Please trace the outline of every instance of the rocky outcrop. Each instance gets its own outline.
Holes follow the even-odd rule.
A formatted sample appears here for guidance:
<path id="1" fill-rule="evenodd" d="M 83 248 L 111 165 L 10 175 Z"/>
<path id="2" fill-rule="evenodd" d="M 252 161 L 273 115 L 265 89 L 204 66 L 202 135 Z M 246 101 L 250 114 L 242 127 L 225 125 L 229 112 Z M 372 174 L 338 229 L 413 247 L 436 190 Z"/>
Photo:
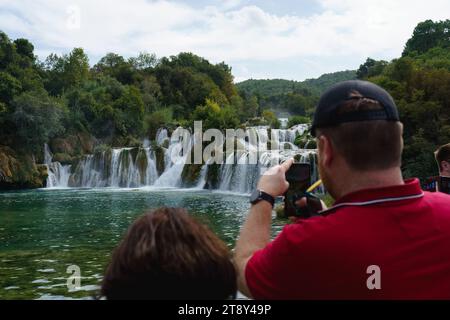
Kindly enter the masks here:
<path id="1" fill-rule="evenodd" d="M 56 138 L 51 140 L 49 144 L 51 150 L 53 154 L 53 161 L 57 161 L 63 164 L 70 164 L 74 162 L 76 158 L 81 156 L 85 154 L 91 154 L 94 152 L 94 148 L 97 142 L 95 138 L 88 134 L 83 132 L 79 132 L 79 133 L 61 138 Z"/>
<path id="2" fill-rule="evenodd" d="M 24 189 L 31 188 L 38 188 L 45 187 L 46 181 L 48 175 L 47 170 L 47 166 L 43 165 L 37 165 L 34 160 L 30 155 L 25 155 L 19 154 L 9 147 L 4 146 L 0 146 L 0 190 Z"/>

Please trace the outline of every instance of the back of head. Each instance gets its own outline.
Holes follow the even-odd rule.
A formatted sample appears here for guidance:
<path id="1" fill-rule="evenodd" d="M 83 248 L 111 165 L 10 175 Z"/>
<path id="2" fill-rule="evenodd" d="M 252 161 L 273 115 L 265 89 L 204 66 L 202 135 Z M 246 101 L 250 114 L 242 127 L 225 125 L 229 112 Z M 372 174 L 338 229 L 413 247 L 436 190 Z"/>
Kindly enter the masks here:
<path id="1" fill-rule="evenodd" d="M 189 215 L 183 208 L 160 208 L 137 219 L 129 229 L 124 239 L 113 253 L 111 262 L 107 269 L 102 286 L 102 295 L 109 299 L 224 299 L 234 296 L 237 290 L 235 270 L 227 247 L 212 231 Z"/>
<path id="2" fill-rule="evenodd" d="M 445 172 L 447 168 L 444 168 L 444 166 L 443 162 L 445 162 L 448 164 L 447 167 L 450 167 L 450 143 L 443 145 L 438 148 L 435 153 L 435 157 L 438 164 L 440 173 L 444 173 L 447 174 L 449 173 Z"/>
<path id="3" fill-rule="evenodd" d="M 331 142 L 335 150 L 345 161 L 350 169 L 357 171 L 374 171 L 400 167 L 401 163 L 401 155 L 403 147 L 402 132 L 402 126 L 399 121 L 397 109 L 391 96 L 384 90 L 374 84 L 364 81 L 346 81 L 335 85 L 323 94 L 315 113 L 312 131 L 315 136 L 325 135 Z"/>

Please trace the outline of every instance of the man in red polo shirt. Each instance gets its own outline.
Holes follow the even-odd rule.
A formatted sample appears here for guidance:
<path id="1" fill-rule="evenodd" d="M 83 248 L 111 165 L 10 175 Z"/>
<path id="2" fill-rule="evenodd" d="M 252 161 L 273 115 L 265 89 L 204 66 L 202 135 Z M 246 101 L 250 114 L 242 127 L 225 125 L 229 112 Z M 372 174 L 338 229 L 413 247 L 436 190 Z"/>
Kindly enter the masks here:
<path id="1" fill-rule="evenodd" d="M 289 186 L 284 174 L 291 164 L 291 160 L 273 168 L 260 178 L 257 189 L 251 196 L 252 206 L 235 248 L 235 260 L 238 271 L 239 288 L 245 294 L 257 299 L 450 299 L 450 196 L 440 193 L 430 193 L 422 191 L 417 179 L 403 180 L 400 167 L 403 146 L 402 127 L 394 101 L 386 91 L 372 83 L 361 81 L 348 81 L 337 84 L 324 93 L 316 109 L 311 133 L 317 138 L 319 172 L 326 188 L 336 201 L 332 207 L 321 212 L 320 216 L 311 217 L 286 226 L 274 240 L 269 240 L 274 197 L 283 195 Z M 303 198 L 299 205 L 306 204 Z"/>

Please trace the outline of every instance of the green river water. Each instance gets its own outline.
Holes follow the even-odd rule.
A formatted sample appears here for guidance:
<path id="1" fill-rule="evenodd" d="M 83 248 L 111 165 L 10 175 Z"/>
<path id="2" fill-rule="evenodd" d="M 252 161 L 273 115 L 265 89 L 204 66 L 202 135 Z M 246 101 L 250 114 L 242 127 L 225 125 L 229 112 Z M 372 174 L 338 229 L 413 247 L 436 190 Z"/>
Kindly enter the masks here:
<path id="1" fill-rule="evenodd" d="M 163 190 L 140 189 L 65 189 L 57 190 L 45 189 L 29 191 L 0 192 L 0 299 L 50 299 L 91 298 L 97 291 L 112 250 L 117 244 L 132 221 L 143 212 L 162 206 L 183 207 L 210 227 L 232 248 L 249 208 L 248 197 L 241 195 L 218 193 L 202 190 L 173 189 Z M 67 290 L 67 278 L 71 275 L 66 271 L 69 265 L 78 265 L 81 271 L 81 287 L 77 290 Z M 273 230 L 274 234 L 281 230 L 283 222 L 275 222 Z"/>

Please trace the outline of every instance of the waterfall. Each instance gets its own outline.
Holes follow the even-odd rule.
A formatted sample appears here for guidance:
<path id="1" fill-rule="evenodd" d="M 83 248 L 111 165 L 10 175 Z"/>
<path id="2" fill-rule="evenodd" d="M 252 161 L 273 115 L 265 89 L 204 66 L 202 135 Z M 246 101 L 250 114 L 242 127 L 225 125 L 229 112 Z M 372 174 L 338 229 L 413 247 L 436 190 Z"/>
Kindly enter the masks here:
<path id="1" fill-rule="evenodd" d="M 205 186 L 207 182 L 207 176 L 208 164 L 204 164 L 206 165 L 203 165 L 200 172 L 198 181 L 196 187 L 198 189 L 203 189 Z"/>
<path id="2" fill-rule="evenodd" d="M 156 142 L 159 146 L 163 146 L 164 142 L 170 139 L 168 137 L 168 132 L 166 128 L 161 128 L 157 131 L 156 138 Z"/>
<path id="3" fill-rule="evenodd" d="M 154 186 L 159 187 L 181 187 L 182 183 L 181 175 L 187 158 L 190 154 L 192 143 L 192 141 L 185 136 L 183 136 L 183 139 L 179 139 L 173 138 L 176 135 L 172 135 L 167 152 L 165 154 L 165 170 L 163 174 L 155 181 Z M 163 134 L 159 133 L 157 136 L 157 143 L 163 143 L 167 139 L 167 131 L 164 129 L 162 129 Z M 164 140 L 160 140 L 162 135 Z"/>
<path id="4" fill-rule="evenodd" d="M 246 136 L 233 137 L 233 142 L 235 146 L 231 152 L 225 153 L 226 140 L 221 147 L 226 158 L 211 171 L 209 171 L 214 159 L 206 159 L 206 165 L 191 167 L 184 173 L 185 166 L 190 166 L 186 162 L 192 154 L 193 144 L 193 138 L 173 134 L 169 137 L 168 130 L 164 128 L 159 129 L 153 142 L 148 139 L 143 140 L 142 147 L 124 148 L 115 148 L 83 156 L 71 167 L 62 165 L 58 162 L 52 162 L 52 155 L 49 147 L 45 144 L 45 163 L 49 169 L 49 176 L 47 180 L 47 187 L 82 187 L 97 188 L 101 187 L 132 188 L 151 186 L 163 188 L 172 187 L 194 186 L 196 188 L 210 188 L 247 194 L 254 189 L 259 178 L 267 168 L 294 156 L 302 162 L 312 164 L 312 179 L 317 180 L 317 169 L 315 165 L 315 150 L 305 148 L 301 149 L 294 144 L 296 137 L 305 133 L 310 126 L 306 124 L 301 124 L 288 129 L 269 129 L 265 127 L 252 127 L 245 130 Z M 194 178 L 188 183 L 182 180 L 186 175 Z M 251 139 L 251 134 L 255 134 L 258 140 Z"/>
<path id="5" fill-rule="evenodd" d="M 305 163 L 311 163 L 313 168 L 313 175 L 312 180 L 317 179 L 317 175 L 315 167 L 315 159 L 309 156 L 315 154 L 314 150 L 299 149 L 294 143 L 296 137 L 305 133 L 305 131 L 310 127 L 306 124 L 301 124 L 288 129 L 272 129 L 269 137 L 267 128 L 249 128 L 256 130 L 258 137 L 258 142 L 257 146 L 251 144 L 243 139 L 238 139 L 238 146 L 242 147 L 235 153 L 230 154 L 225 162 L 222 166 L 220 173 L 220 183 L 218 187 L 219 190 L 243 193 L 250 193 L 254 189 L 259 178 L 269 167 L 280 163 L 291 157 L 300 156 L 300 162 Z M 259 161 L 255 164 L 249 164 L 249 158 L 252 153 L 257 153 Z M 275 150 L 266 150 L 267 142 L 276 145 Z M 228 163 L 237 163 L 235 164 L 226 164 Z"/>
<path id="6" fill-rule="evenodd" d="M 145 151 L 148 163 L 146 170 L 145 179 L 144 185 L 150 185 L 154 184 L 154 183 L 158 177 L 158 174 L 156 165 L 156 161 L 154 152 L 151 151 L 150 148 L 146 148 Z"/>
<path id="7" fill-rule="evenodd" d="M 61 188 L 68 187 L 68 184 L 70 176 L 70 172 L 71 166 L 69 165 L 63 165 L 59 162 L 53 162 L 53 156 L 47 143 L 44 146 L 44 163 L 47 167 L 48 176 L 46 182 L 47 188 Z"/>
<path id="8" fill-rule="evenodd" d="M 156 165 L 156 160 L 155 151 L 149 148 L 117 148 L 90 155 L 86 155 L 77 165 L 72 176 L 71 183 L 71 187 L 114 187 L 131 188 L 152 185 L 156 180 L 158 176 Z"/>

